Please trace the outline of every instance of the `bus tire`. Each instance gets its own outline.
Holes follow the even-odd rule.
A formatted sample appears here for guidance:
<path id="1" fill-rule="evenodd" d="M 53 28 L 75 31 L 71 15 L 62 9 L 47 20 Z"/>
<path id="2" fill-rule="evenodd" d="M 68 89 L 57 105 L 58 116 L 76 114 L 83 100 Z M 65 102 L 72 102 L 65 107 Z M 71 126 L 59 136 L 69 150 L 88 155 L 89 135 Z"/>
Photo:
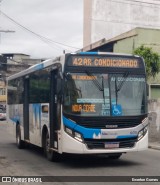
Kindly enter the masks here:
<path id="1" fill-rule="evenodd" d="M 24 141 L 21 140 L 21 134 L 20 125 L 18 124 L 16 128 L 16 144 L 19 149 L 20 149 L 24 148 L 25 144 Z"/>
<path id="2" fill-rule="evenodd" d="M 112 160 L 116 159 L 115 160 L 120 158 L 122 154 L 120 153 L 112 155 L 110 155 L 107 157 L 110 159 L 114 159 Z"/>
<path id="3" fill-rule="evenodd" d="M 58 153 L 52 150 L 49 150 L 50 142 L 50 140 L 48 132 L 47 133 L 45 139 L 44 151 L 46 158 L 50 161 L 56 162 L 60 162 L 61 158 L 61 154 Z"/>

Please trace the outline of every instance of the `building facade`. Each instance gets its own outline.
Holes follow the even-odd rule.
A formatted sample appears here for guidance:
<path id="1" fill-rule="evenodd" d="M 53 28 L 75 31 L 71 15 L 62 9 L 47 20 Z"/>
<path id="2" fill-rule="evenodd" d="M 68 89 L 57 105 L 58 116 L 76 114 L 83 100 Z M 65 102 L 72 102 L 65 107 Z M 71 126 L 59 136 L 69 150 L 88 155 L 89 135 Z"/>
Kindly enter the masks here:
<path id="1" fill-rule="evenodd" d="M 84 0 L 84 38 L 83 45 L 84 47 L 104 38 L 108 40 L 114 37 L 137 27 L 149 28 L 156 29 L 160 28 L 160 1 L 158 0 L 102 0 Z"/>
<path id="2" fill-rule="evenodd" d="M 31 59 L 29 55 L 24 54 L 20 53 L 5 53 L 0 55 L 0 105 L 5 105 L 6 103 L 7 98 L 6 93 L 6 78 L 9 76 L 19 72 L 35 64 L 42 62 L 44 60 L 38 59 Z"/>

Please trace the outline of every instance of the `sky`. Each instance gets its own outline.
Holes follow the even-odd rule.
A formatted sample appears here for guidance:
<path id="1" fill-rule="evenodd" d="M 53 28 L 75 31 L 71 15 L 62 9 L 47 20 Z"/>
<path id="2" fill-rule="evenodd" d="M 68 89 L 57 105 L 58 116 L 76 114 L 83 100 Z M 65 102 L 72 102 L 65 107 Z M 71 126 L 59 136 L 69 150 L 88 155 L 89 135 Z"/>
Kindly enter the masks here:
<path id="1" fill-rule="evenodd" d="M 33 58 L 50 58 L 58 56 L 63 54 L 63 49 L 67 52 L 73 52 L 81 48 L 83 44 L 83 0 L 0 0 L 1 2 L 0 9 L 3 13 L 0 13 L 0 30 L 9 30 L 16 31 L 13 33 L 0 33 L 0 53 L 21 53 L 29 55 Z M 54 42 L 62 43 L 63 45 L 55 44 Z"/>

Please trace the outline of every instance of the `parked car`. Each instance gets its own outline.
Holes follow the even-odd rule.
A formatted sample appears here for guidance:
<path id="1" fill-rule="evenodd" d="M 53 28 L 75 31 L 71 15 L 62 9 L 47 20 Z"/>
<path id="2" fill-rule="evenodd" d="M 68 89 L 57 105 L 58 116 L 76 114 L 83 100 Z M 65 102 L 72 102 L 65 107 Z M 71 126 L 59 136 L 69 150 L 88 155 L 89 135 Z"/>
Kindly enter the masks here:
<path id="1" fill-rule="evenodd" d="M 6 120 L 6 110 L 4 109 L 0 109 L 0 120 Z"/>

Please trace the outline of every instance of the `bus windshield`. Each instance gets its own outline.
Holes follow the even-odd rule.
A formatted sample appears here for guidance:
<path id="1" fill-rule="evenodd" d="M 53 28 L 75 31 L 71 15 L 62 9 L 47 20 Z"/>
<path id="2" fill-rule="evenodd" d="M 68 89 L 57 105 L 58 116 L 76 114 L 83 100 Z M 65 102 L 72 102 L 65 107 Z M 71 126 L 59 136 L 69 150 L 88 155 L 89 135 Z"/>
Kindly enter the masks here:
<path id="1" fill-rule="evenodd" d="M 116 74 L 92 74 L 86 71 L 85 73 L 65 73 L 64 94 L 64 112 L 67 114 L 72 114 L 84 116 L 134 116 L 144 114 L 147 112 L 145 103 L 146 97 L 146 80 L 144 75 L 132 75 L 128 73 Z"/>

